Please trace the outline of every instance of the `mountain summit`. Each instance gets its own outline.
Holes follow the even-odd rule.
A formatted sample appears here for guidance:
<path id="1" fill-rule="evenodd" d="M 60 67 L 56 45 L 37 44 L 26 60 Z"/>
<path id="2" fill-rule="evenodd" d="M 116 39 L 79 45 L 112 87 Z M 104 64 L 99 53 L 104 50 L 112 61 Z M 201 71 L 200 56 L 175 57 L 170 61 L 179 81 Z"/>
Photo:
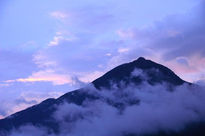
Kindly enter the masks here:
<path id="1" fill-rule="evenodd" d="M 121 65 L 117 67 L 106 73 L 106 74 L 92 82 L 95 86 L 95 87 L 99 89 L 102 88 L 110 88 L 112 84 L 110 83 L 119 85 L 119 83 L 129 84 L 130 83 L 139 84 L 145 80 L 149 83 L 151 84 L 155 84 L 165 82 L 174 85 L 181 85 L 186 82 L 184 81 L 180 78 L 172 71 L 166 67 L 162 65 L 156 63 L 150 60 L 146 60 L 145 58 L 141 57 L 136 60 L 132 62 L 124 64 Z M 138 76 L 134 76 L 135 72 L 136 72 L 142 76 L 143 73 L 145 77 L 146 75 L 146 79 L 143 80 L 143 77 Z M 133 73 L 133 77 L 132 75 Z"/>
<path id="2" fill-rule="evenodd" d="M 55 134 L 59 134 L 62 127 L 61 126 L 62 122 L 59 122 L 54 116 L 55 114 L 59 112 L 59 107 L 61 107 L 64 103 L 68 103 L 68 107 L 63 109 L 63 114 L 60 114 L 60 118 L 64 117 L 67 108 L 74 107 L 75 111 L 69 111 L 67 117 L 62 121 L 66 121 L 71 126 L 80 120 L 83 120 L 92 117 L 96 115 L 99 116 L 99 114 L 94 113 L 102 106 L 95 106 L 100 104 L 107 105 L 120 113 L 119 114 L 120 116 L 127 107 L 140 105 L 141 101 L 140 97 L 135 92 L 128 89 L 130 85 L 138 86 L 147 85 L 151 90 L 155 85 L 159 85 L 166 82 L 166 85 L 176 87 L 182 85 L 187 82 L 178 77 L 175 73 L 168 68 L 162 65 L 146 59 L 141 57 L 136 60 L 119 66 L 111 70 L 98 79 L 94 80 L 91 84 L 93 84 L 93 87 L 87 87 L 76 90 L 65 94 L 57 99 L 50 98 L 38 104 L 24 110 L 16 113 L 4 119 L 0 120 L 0 136 L 7 136 L 11 130 L 19 129 L 21 127 L 28 124 L 37 127 L 41 127 L 46 128 L 48 134 L 54 133 Z M 205 134 L 203 130 L 205 127 L 204 123 L 197 125 L 193 126 L 189 126 L 189 129 L 186 129 L 178 133 L 172 133 L 168 134 L 161 131 L 159 135 L 154 135 L 157 136 L 164 135 L 171 136 L 180 135 L 195 136 L 191 134 L 196 134 L 196 132 L 200 132 L 200 134 Z M 138 135 L 133 135 L 127 132 L 122 136 L 136 136 Z M 142 99 L 146 97 L 144 93 Z M 92 109 L 93 105 L 97 109 Z M 150 98 L 149 92 L 147 99 Z M 146 86 L 142 87 L 146 89 Z M 105 91 L 107 90 L 113 90 L 111 91 Z M 199 128 L 195 126 L 201 126 Z M 69 131 L 72 127 L 68 129 Z M 122 91 L 127 90 L 129 91 Z"/>

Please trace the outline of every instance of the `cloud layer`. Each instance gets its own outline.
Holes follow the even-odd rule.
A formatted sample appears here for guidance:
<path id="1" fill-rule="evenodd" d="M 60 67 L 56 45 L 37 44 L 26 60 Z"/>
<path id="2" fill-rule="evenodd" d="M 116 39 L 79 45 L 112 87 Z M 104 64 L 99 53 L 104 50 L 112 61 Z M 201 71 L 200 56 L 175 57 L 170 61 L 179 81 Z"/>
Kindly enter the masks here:
<path id="1" fill-rule="evenodd" d="M 91 85 L 89 85 L 83 89 L 83 91 L 92 95 L 100 97 L 96 100 L 85 100 L 82 105 L 77 105 L 74 103 L 62 103 L 57 106 L 56 112 L 52 115 L 56 121 L 60 124 L 60 133 L 58 134 L 53 133 L 47 134 L 48 131 L 43 127 L 36 127 L 28 124 L 28 125 L 12 132 L 10 136 L 23 135 L 30 136 L 38 134 L 40 136 L 48 135 L 53 136 L 87 136 L 85 135 L 94 136 L 100 136 L 113 135 L 124 136 L 130 134 L 140 135 L 151 134 L 155 134 L 161 132 L 169 133 L 174 132 L 178 132 L 186 128 L 189 124 L 205 121 L 205 111 L 204 107 L 205 99 L 205 88 L 195 85 L 184 84 L 173 88 L 172 89 L 166 83 L 151 85 L 145 82 L 137 86 L 131 84 L 123 88 L 118 88 L 113 84 L 112 90 L 108 89 L 98 90 Z M 135 75 L 145 77 L 140 72 L 135 70 Z"/>

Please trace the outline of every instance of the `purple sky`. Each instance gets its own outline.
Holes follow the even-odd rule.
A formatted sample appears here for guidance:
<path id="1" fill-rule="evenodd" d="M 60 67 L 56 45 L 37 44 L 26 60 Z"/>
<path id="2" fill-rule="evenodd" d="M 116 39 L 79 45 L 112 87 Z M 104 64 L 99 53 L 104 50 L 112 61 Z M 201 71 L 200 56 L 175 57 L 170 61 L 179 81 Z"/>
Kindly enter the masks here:
<path id="1" fill-rule="evenodd" d="M 141 56 L 148 58 L 167 66 L 184 79 L 191 82 L 196 82 L 205 78 L 205 13 L 204 15 L 205 3 L 201 0 L 162 0 L 157 0 L 153 1 L 149 0 L 105 0 L 101 1 L 91 0 L 78 0 L 74 1 L 70 0 L 37 0 L 33 1 L 23 0 L 4 0 L 0 2 L 0 102 L 2 106 L 0 108 L 0 117 L 6 116 L 12 113 L 37 103 L 49 97 L 58 97 L 64 93 L 80 87 L 85 84 L 97 78 L 107 71 L 120 64 L 131 61 Z"/>

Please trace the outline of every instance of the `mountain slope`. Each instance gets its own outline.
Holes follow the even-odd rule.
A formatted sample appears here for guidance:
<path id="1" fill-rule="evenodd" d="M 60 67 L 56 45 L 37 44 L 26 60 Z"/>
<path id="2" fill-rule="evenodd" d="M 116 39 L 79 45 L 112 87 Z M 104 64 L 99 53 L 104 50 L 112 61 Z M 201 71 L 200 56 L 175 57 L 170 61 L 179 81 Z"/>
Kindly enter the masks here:
<path id="1" fill-rule="evenodd" d="M 181 79 L 168 68 L 156 63 L 145 59 L 141 57 L 140 58 L 132 62 L 121 65 L 106 73 L 106 74 L 91 83 L 99 90 L 104 88 L 109 89 L 114 85 L 121 88 L 130 84 L 139 85 L 143 84 L 143 82 L 147 82 L 148 84 L 153 85 L 164 83 L 168 84 L 171 86 L 178 86 L 188 82 Z M 71 103 L 78 105 L 82 105 L 85 101 L 89 101 L 102 100 L 102 97 L 89 92 L 89 90 L 83 88 L 65 94 L 57 99 L 48 99 L 39 104 L 14 114 L 4 119 L 0 120 L 0 131 L 1 131 L 0 135 L 4 136 L 11 130 L 15 128 L 16 129 L 20 127 L 27 124 L 31 124 L 35 126 L 42 126 L 47 128 L 49 133 L 58 133 L 59 131 L 60 124 L 54 119 L 53 115 L 57 109 L 58 105 L 66 102 Z M 103 98 L 103 101 L 115 107 L 120 108 L 124 106 L 122 105 L 127 105 L 138 104 L 139 100 L 126 100 L 126 102 L 116 102 L 106 98 Z M 124 96 L 119 98 L 119 99 L 124 98 Z M 204 128 L 204 125 L 201 127 Z M 195 131 L 197 130 L 192 130 Z"/>

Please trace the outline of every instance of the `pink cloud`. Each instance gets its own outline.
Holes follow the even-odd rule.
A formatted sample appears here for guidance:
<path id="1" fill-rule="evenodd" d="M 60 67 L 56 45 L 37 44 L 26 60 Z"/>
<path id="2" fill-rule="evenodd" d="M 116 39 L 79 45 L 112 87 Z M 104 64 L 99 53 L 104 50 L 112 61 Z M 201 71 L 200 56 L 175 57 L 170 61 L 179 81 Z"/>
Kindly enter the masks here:
<path id="1" fill-rule="evenodd" d="M 70 76 L 68 75 L 55 73 L 53 70 L 44 70 L 46 71 L 41 71 L 34 73 L 30 76 L 26 78 L 20 78 L 15 80 L 11 80 L 5 81 L 9 83 L 14 82 L 51 82 L 55 85 L 71 84 L 73 84 L 74 83 Z"/>

